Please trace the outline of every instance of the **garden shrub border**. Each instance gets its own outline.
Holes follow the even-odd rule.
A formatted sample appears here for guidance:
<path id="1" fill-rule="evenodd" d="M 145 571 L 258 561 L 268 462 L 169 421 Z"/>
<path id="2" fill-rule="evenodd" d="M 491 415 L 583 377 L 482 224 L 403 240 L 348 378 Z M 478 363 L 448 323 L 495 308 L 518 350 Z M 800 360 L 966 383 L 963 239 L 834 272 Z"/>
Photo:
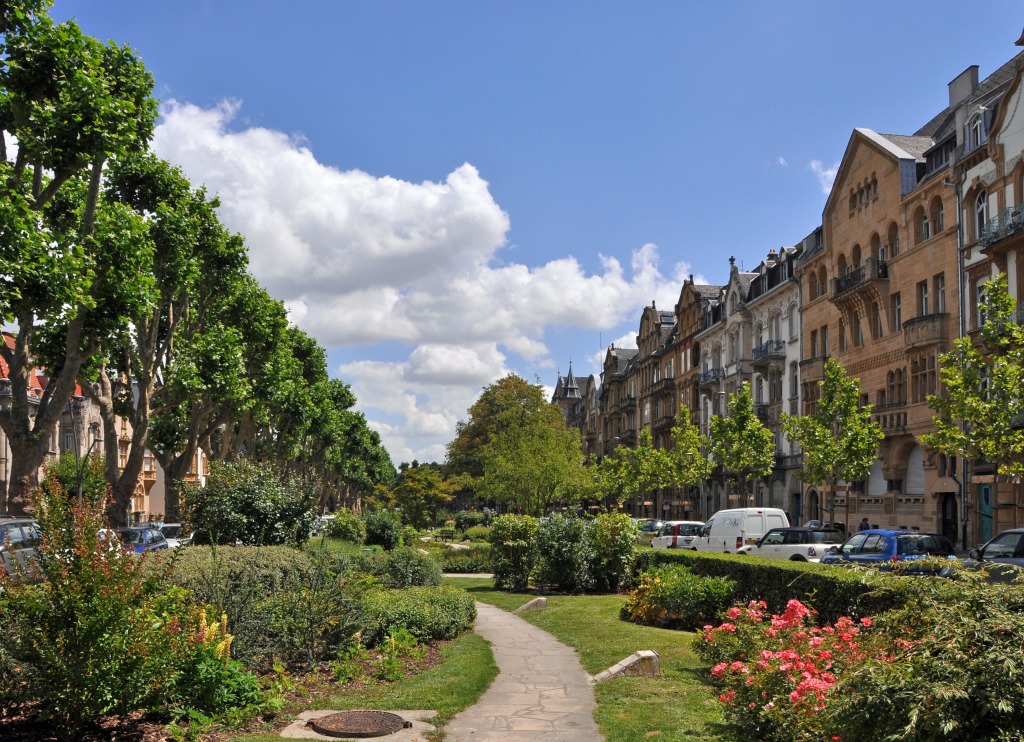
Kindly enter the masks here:
<path id="1" fill-rule="evenodd" d="M 917 578 L 879 574 L 876 579 L 868 579 L 869 572 L 849 568 L 791 561 L 769 560 L 747 555 L 721 554 L 674 549 L 638 549 L 634 565 L 634 575 L 653 567 L 675 564 L 681 564 L 691 568 L 696 575 L 710 577 L 726 577 L 736 582 L 736 600 L 743 603 L 755 600 L 765 600 L 769 612 L 782 613 L 792 598 L 816 609 L 820 623 L 833 623 L 843 616 L 861 617 L 874 615 L 903 605 Z"/>

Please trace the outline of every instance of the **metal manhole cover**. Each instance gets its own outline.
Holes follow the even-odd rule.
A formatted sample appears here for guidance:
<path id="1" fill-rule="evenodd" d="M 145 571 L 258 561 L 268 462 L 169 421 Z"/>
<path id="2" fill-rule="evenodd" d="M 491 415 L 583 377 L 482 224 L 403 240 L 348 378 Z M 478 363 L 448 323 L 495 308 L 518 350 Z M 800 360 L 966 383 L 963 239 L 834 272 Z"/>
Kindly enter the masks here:
<path id="1" fill-rule="evenodd" d="M 384 736 L 412 726 L 411 722 L 394 713 L 368 710 L 358 710 L 331 714 L 307 721 L 307 726 L 317 733 L 332 737 L 366 738 Z"/>

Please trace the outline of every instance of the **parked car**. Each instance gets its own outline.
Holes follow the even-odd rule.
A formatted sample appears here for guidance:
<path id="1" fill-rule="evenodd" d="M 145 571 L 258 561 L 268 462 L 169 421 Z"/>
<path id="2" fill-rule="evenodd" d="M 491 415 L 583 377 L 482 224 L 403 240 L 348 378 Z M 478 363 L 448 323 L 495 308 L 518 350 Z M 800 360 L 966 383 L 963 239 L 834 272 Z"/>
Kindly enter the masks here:
<path id="1" fill-rule="evenodd" d="M 652 548 L 679 548 L 679 542 L 682 537 L 695 535 L 703 527 L 704 521 L 665 521 L 651 541 Z"/>
<path id="2" fill-rule="evenodd" d="M 175 523 L 168 523 L 160 526 L 158 530 L 162 533 L 166 540 L 168 548 L 176 548 L 189 542 L 188 538 L 184 536 L 184 528 L 181 524 Z"/>
<path id="3" fill-rule="evenodd" d="M 854 534 L 839 546 L 831 547 L 819 561 L 823 564 L 862 564 L 867 565 L 918 560 L 930 557 L 940 557 L 955 558 L 954 548 L 947 538 L 937 534 L 902 530 L 872 529 Z"/>
<path id="4" fill-rule="evenodd" d="M 754 544 L 746 544 L 736 552 L 767 558 L 812 562 L 818 562 L 831 546 L 843 544 L 844 534 L 837 529 L 798 527 L 772 529 Z"/>
<path id="5" fill-rule="evenodd" d="M 638 519 L 639 529 L 637 539 L 637 543 L 641 545 L 649 545 L 660 529 L 663 525 L 663 521 L 654 519 Z"/>
<path id="6" fill-rule="evenodd" d="M 786 513 L 778 508 L 738 508 L 718 511 L 706 522 L 698 534 L 681 538 L 677 547 L 700 551 L 735 553 L 745 545 L 755 543 L 771 529 L 791 526 Z"/>
<path id="7" fill-rule="evenodd" d="M 0 516 L 0 572 L 5 573 L 15 580 L 38 580 L 39 576 L 36 566 L 38 558 L 38 548 L 41 538 L 37 522 L 30 518 L 20 517 Z"/>
<path id="8" fill-rule="evenodd" d="M 1012 529 L 1000 533 L 981 547 L 970 551 L 969 556 L 971 560 L 980 563 L 986 562 L 1024 566 L 1024 528 Z"/>
<path id="9" fill-rule="evenodd" d="M 117 533 L 123 545 L 135 553 L 139 554 L 151 551 L 169 549 L 167 539 L 158 529 L 154 528 L 136 526 L 118 529 Z"/>

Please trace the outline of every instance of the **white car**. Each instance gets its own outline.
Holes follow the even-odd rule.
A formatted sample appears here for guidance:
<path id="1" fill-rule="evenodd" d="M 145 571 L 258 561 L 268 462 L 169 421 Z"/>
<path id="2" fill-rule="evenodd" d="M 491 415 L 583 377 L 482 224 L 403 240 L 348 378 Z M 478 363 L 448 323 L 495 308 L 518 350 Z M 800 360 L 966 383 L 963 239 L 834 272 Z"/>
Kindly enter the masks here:
<path id="1" fill-rule="evenodd" d="M 176 548 L 184 543 L 188 543 L 188 539 L 184 537 L 182 524 L 174 523 L 167 523 L 161 525 L 158 530 L 162 533 L 166 540 L 169 548 Z"/>
<path id="2" fill-rule="evenodd" d="M 845 539 L 841 530 L 827 528 L 776 528 L 771 530 L 755 543 L 746 545 L 740 548 L 737 553 L 776 559 L 811 562 L 818 562 L 831 546 L 841 544 Z"/>
<path id="3" fill-rule="evenodd" d="M 651 541 L 652 548 L 677 548 L 681 546 L 680 539 L 697 534 L 704 525 L 702 521 L 666 521 Z"/>

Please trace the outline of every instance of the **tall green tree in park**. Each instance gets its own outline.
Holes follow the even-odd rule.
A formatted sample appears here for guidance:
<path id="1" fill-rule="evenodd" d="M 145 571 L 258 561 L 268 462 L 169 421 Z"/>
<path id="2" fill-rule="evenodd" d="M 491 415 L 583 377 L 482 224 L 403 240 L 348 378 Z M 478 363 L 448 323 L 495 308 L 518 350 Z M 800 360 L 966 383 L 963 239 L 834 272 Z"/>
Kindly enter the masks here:
<path id="1" fill-rule="evenodd" d="M 45 13 L 42 3 L 13 0 L 0 7 L 0 128 L 5 136 L 0 136 L 0 321 L 19 326 L 13 349 L 0 342 L 0 352 L 10 368 L 12 405 L 0 414 L 0 423 L 13 450 L 8 506 L 15 513 L 29 508 L 28 495 L 47 450 L 49 437 L 74 392 L 79 371 L 140 308 L 152 300 L 151 254 L 141 219 L 130 208 L 100 205 L 102 174 L 107 163 L 147 146 L 157 113 L 151 75 L 129 49 L 87 37 L 72 21 L 55 25 Z M 50 380 L 37 404 L 30 401 L 32 368 L 45 365 Z M 8 149 L 7 141 L 17 141 L 17 152 Z"/>
<path id="2" fill-rule="evenodd" d="M 727 474 L 733 477 L 738 496 L 746 498 L 746 485 L 751 477 L 764 477 L 770 474 L 774 465 L 775 452 L 774 437 L 771 431 L 765 427 L 755 415 L 749 383 L 744 382 L 743 387 L 731 396 L 724 416 L 714 415 L 710 422 L 710 453 L 720 463 Z"/>
<path id="3" fill-rule="evenodd" d="M 472 477 L 473 487 L 478 495 L 530 513 L 539 513 L 552 504 L 577 502 L 594 487 L 589 473 L 585 469 L 577 431 L 568 429 L 561 408 L 545 400 L 543 389 L 512 374 L 488 386 L 469 410 L 469 420 L 457 424 L 457 437 L 448 445 L 447 474 L 465 474 Z"/>
<path id="4" fill-rule="evenodd" d="M 968 337 L 958 339 L 949 352 L 940 356 L 940 372 L 944 395 L 928 397 L 928 403 L 936 412 L 934 433 L 921 436 L 924 443 L 935 450 L 967 460 L 983 460 L 994 464 L 999 475 L 1024 475 L 1024 326 L 1013 318 L 1014 302 L 1008 292 L 1005 274 L 1000 274 L 983 285 L 980 311 L 984 318 L 977 343 Z"/>
<path id="5" fill-rule="evenodd" d="M 389 491 L 390 500 L 393 505 L 399 507 L 410 524 L 417 528 L 421 528 L 435 521 L 438 508 L 444 506 L 454 498 L 458 485 L 456 480 L 446 479 L 440 466 L 436 465 L 421 465 L 406 468 L 399 475 L 396 483 Z"/>
<path id="6" fill-rule="evenodd" d="M 598 492 L 607 499 L 614 499 L 619 506 L 627 499 L 640 497 L 656 489 L 672 485 L 672 465 L 668 453 L 654 446 L 651 431 L 645 428 L 639 434 L 635 449 L 625 445 L 618 445 L 610 456 L 606 456 L 597 464 L 594 476 Z"/>
<path id="7" fill-rule="evenodd" d="M 787 438 L 800 446 L 803 453 L 801 478 L 806 482 L 821 487 L 828 486 L 833 494 L 829 511 L 830 521 L 835 523 L 834 494 L 840 482 L 853 482 L 866 477 L 877 457 L 878 447 L 884 436 L 879 425 L 871 420 L 872 405 L 859 406 L 860 380 L 848 376 L 844 367 L 832 358 L 825 361 L 823 378 L 820 384 L 820 392 L 812 414 L 798 417 L 782 414 L 781 423 Z"/>
<path id="8" fill-rule="evenodd" d="M 101 203 L 125 207 L 144 217 L 144 241 L 153 252 L 150 274 L 155 289 L 154 300 L 144 306 L 113 334 L 106 353 L 82 368 L 82 387 L 97 406 L 104 421 L 104 445 L 107 461 L 107 477 L 112 487 L 113 501 L 108 514 L 115 526 L 124 522 L 143 463 L 150 418 L 158 397 L 163 394 L 178 347 L 178 328 L 194 321 L 193 315 L 205 309 L 195 301 L 200 294 L 199 284 L 211 275 L 223 274 L 225 264 L 238 271 L 245 269 L 246 257 L 240 241 L 227 239 L 216 215 L 217 201 L 208 199 L 202 190 L 194 190 L 178 170 L 146 152 L 120 158 L 107 169 Z M 118 419 L 128 420 L 133 430 L 126 458 L 120 457 Z"/>
<path id="9" fill-rule="evenodd" d="M 698 485 L 707 480 L 711 472 L 712 463 L 708 457 L 711 449 L 709 440 L 690 419 L 690 411 L 682 405 L 675 418 L 675 424 L 671 431 L 671 446 L 665 451 L 668 465 L 668 475 L 665 486 L 677 487 L 685 490 Z"/>

